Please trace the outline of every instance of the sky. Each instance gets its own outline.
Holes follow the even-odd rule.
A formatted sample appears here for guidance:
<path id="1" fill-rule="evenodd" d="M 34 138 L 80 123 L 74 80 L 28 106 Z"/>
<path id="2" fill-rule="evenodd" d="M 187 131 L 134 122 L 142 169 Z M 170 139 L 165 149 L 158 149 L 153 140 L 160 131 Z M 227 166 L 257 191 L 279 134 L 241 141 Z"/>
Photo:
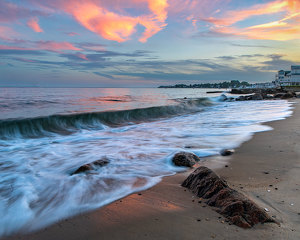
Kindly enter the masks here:
<path id="1" fill-rule="evenodd" d="M 161 85 L 171 85 L 181 83 L 188 84 L 236 80 L 252 82 L 268 82 L 274 80 L 276 71 L 283 69 L 289 70 L 291 65 L 300 64 L 300 0 L 127 0 L 0 0 L 0 86 L 5 87 L 155 87 Z"/>

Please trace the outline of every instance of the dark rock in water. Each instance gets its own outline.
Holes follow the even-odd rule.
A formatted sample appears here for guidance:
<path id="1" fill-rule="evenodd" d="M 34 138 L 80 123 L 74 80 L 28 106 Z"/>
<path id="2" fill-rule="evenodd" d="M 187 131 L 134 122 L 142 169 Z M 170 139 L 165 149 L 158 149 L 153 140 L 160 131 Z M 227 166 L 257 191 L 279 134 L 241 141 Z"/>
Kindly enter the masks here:
<path id="1" fill-rule="evenodd" d="M 226 101 L 228 99 L 226 95 L 224 94 L 223 94 L 219 97 L 219 101 Z"/>
<path id="2" fill-rule="evenodd" d="M 274 99 L 274 96 L 270 94 L 267 94 L 263 96 L 265 100 L 266 99 Z"/>
<path id="3" fill-rule="evenodd" d="M 274 219 L 270 218 L 264 210 L 257 205 L 252 201 L 242 194 L 231 188 L 227 185 L 226 181 L 219 177 L 211 170 L 205 167 L 199 167 L 183 182 L 182 186 L 189 189 L 199 197 L 206 199 L 206 203 L 210 206 L 215 207 L 217 212 L 224 216 L 231 223 L 243 228 L 250 228 L 256 224 L 260 223 L 275 222 Z"/>
<path id="4" fill-rule="evenodd" d="M 237 101 L 245 101 L 246 100 L 246 96 L 240 96 L 235 99 Z"/>
<path id="5" fill-rule="evenodd" d="M 91 163 L 80 166 L 77 170 L 70 174 L 72 175 L 76 174 L 83 173 L 93 170 L 95 170 L 100 167 L 102 167 L 108 164 L 109 162 L 110 161 L 106 158 L 105 158 L 98 160 Z"/>
<path id="6" fill-rule="evenodd" d="M 297 95 L 293 92 L 288 92 L 284 94 L 281 96 L 281 99 L 287 99 L 295 97 Z"/>
<path id="7" fill-rule="evenodd" d="M 224 149 L 220 151 L 220 154 L 223 156 L 229 156 L 233 154 L 234 152 L 234 150 L 232 149 Z"/>
<path id="8" fill-rule="evenodd" d="M 263 100 L 264 99 L 262 95 L 263 94 L 257 93 L 253 95 L 252 96 L 252 100 Z"/>
<path id="9" fill-rule="evenodd" d="M 207 91 L 206 93 L 208 94 L 219 93 L 223 93 L 225 91 Z"/>
<path id="10" fill-rule="evenodd" d="M 286 93 L 278 93 L 274 95 L 274 98 L 279 98 L 284 97 L 282 96 Z"/>
<path id="11" fill-rule="evenodd" d="M 191 167 L 195 165 L 196 163 L 196 162 L 200 161 L 200 158 L 194 154 L 193 153 L 185 152 L 180 152 L 175 154 L 172 160 L 175 165 L 178 166 Z"/>

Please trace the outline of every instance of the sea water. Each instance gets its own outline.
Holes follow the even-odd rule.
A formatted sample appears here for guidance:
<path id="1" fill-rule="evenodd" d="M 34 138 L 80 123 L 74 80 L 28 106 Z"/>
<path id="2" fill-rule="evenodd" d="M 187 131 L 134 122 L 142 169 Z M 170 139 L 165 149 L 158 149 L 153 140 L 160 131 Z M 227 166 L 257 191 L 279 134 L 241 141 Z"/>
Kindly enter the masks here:
<path id="1" fill-rule="evenodd" d="M 226 148 L 235 148 L 248 139 L 256 132 L 270 130 L 271 128 L 261 123 L 287 118 L 291 113 L 291 104 L 284 100 L 232 102 L 221 102 L 218 94 L 206 94 L 207 89 L 183 89 L 125 88 L 119 89 L 113 88 L 0 88 L 0 236 L 11 234 L 20 231 L 24 232 L 35 230 L 70 216 L 103 206 L 129 194 L 149 188 L 161 181 L 162 177 L 174 174 L 185 169 L 173 165 L 171 160 L 174 154 L 180 151 L 192 152 L 201 158 L 209 156 L 218 155 L 220 150 Z M 86 173 L 73 174 L 80 166 L 100 159 L 106 159 L 110 163 Z"/>

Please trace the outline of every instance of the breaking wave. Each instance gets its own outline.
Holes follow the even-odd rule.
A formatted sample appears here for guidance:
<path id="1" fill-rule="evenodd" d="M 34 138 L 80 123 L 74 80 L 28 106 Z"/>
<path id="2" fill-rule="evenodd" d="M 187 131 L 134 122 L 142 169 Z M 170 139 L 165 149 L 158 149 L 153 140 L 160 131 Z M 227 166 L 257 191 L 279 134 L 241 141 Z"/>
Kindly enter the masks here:
<path id="1" fill-rule="evenodd" d="M 109 127 L 115 127 L 137 123 L 154 121 L 158 119 L 167 118 L 184 114 L 200 112 L 205 106 L 213 105 L 213 102 L 208 98 L 200 98 L 198 99 L 185 99 L 177 100 L 177 104 L 166 106 L 162 106 L 116 111 L 98 112 L 82 113 L 66 115 L 54 115 L 34 118 L 18 119 L 4 120 L 0 121 L 0 139 L 25 138 L 34 138 L 48 136 L 55 134 L 68 135 L 83 129 L 103 129 Z"/>

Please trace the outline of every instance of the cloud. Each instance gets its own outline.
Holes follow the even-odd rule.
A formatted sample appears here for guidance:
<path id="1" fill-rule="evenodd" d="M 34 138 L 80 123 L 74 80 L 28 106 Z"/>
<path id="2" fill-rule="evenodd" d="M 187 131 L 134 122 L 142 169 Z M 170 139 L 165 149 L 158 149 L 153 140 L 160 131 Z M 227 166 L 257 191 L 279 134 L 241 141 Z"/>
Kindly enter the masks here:
<path id="1" fill-rule="evenodd" d="M 145 29 L 138 41 L 145 42 L 151 37 L 160 31 L 166 26 L 167 10 L 168 5 L 167 0 L 133 0 L 115 1 L 101 0 L 103 1 L 89 0 L 84 1 L 78 0 L 73 0 L 71 5 L 68 0 L 59 0 L 45 1 L 41 2 L 36 0 L 31 0 L 40 6 L 46 6 L 46 7 L 62 11 L 71 15 L 79 23 L 84 27 L 108 40 L 111 40 L 119 42 L 123 42 L 129 40 L 132 35 L 137 31 L 137 25 L 142 25 Z M 140 14 L 136 16 L 132 16 L 129 12 L 124 11 L 128 8 L 136 9 Z"/>
<path id="2" fill-rule="evenodd" d="M 34 31 L 39 33 L 43 32 L 43 30 L 40 26 L 38 22 L 38 18 L 37 18 L 33 17 L 35 18 L 30 18 L 27 23 L 28 26 Z"/>
<path id="3" fill-rule="evenodd" d="M 12 28 L 5 26 L 1 26 L 0 24 L 0 39 L 7 41 L 13 40 L 12 39 L 12 38 L 17 36 L 18 35 Z"/>
<path id="4" fill-rule="evenodd" d="M 10 2 L 4 1 L 6 0 L 1 0 L 0 3 L 0 23 L 10 23 L 15 21 L 19 19 L 28 18 L 32 17 L 33 16 L 45 16 L 48 15 L 44 12 L 37 10 L 31 10 L 17 5 Z"/>
<path id="5" fill-rule="evenodd" d="M 76 47 L 72 44 L 68 42 L 64 42 L 48 41 L 39 41 L 35 43 L 37 49 L 50 51 L 59 52 L 64 51 L 62 50 L 67 50 L 80 51 L 81 49 Z"/>
<path id="6" fill-rule="evenodd" d="M 253 39 L 275 40 L 282 41 L 291 40 L 300 38 L 300 0 L 276 0 L 267 3 L 254 5 L 245 9 L 229 10 L 224 9 L 216 14 L 218 16 L 205 15 L 207 16 L 200 15 L 197 19 L 211 24 L 208 32 L 198 34 L 198 36 L 236 36 L 244 38 Z M 266 15 L 271 15 L 278 18 L 278 20 L 245 27 L 241 27 L 240 23 L 245 20 L 258 16 L 264 16 Z"/>
<path id="7" fill-rule="evenodd" d="M 92 72 L 95 74 L 99 76 L 104 77 L 110 79 L 116 79 L 112 76 L 107 74 L 105 74 L 98 72 Z"/>
<path id="8" fill-rule="evenodd" d="M 74 32 L 65 32 L 65 34 L 72 37 L 80 34 L 77 34 L 79 33 Z"/>

